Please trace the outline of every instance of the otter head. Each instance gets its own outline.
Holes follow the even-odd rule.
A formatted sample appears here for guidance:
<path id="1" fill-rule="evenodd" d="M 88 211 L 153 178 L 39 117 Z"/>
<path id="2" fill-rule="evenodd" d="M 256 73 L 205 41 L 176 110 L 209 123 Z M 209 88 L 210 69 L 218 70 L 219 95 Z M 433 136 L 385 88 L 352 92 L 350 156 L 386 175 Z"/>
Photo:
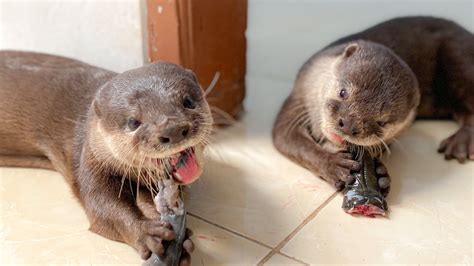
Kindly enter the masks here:
<path id="1" fill-rule="evenodd" d="M 178 66 L 167 62 L 155 62 L 155 63 L 122 73 L 116 76 L 100 88 L 93 102 L 93 112 L 98 130 L 108 153 L 124 168 L 138 169 L 138 172 L 146 171 L 160 177 L 172 175 L 179 183 L 188 184 L 196 180 L 201 175 L 201 152 L 211 130 L 212 119 L 209 107 L 204 97 L 203 91 L 193 73 Z"/>
<path id="2" fill-rule="evenodd" d="M 365 146 L 379 146 L 389 142 L 411 123 L 415 116 L 415 111 L 420 99 L 417 79 L 408 65 L 387 47 L 367 41 L 356 41 L 342 47 L 333 66 L 333 77 L 335 77 L 324 90 L 325 104 L 322 111 L 322 126 L 325 137 L 337 145 L 341 145 L 347 142 Z"/>

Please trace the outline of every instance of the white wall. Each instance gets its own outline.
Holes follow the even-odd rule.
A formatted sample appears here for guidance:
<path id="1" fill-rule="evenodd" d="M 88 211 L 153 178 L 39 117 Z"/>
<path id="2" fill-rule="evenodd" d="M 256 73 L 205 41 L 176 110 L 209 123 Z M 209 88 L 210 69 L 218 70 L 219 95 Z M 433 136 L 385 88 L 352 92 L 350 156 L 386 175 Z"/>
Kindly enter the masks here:
<path id="1" fill-rule="evenodd" d="M 299 67 L 314 53 L 332 41 L 349 34 L 359 31 L 383 21 L 397 16 L 418 15 L 432 15 L 452 19 L 471 31 L 474 27 L 473 11 L 473 0 L 444 0 L 440 1 L 420 0 L 411 1 L 389 0 L 350 1 L 330 0 L 249 0 L 248 29 L 247 33 L 248 43 L 247 70 L 248 77 L 264 77 L 287 82 L 293 82 Z"/>
<path id="2" fill-rule="evenodd" d="M 38 51 L 72 57 L 86 62 L 95 65 L 119 72 L 143 65 L 144 60 L 140 10 L 140 0 L 116 1 L 44 1 L 40 0 L 20 1 L 8 1 L 0 0 L 0 49 L 12 49 Z"/>
<path id="3" fill-rule="evenodd" d="M 363 29 L 389 18 L 406 15 L 433 15 L 452 19 L 472 31 L 474 22 L 473 14 L 474 10 L 473 0 L 419 0 L 411 1 L 389 0 L 368 0 L 362 1 L 352 0 L 249 0 L 248 28 L 247 32 L 248 44 L 247 66 L 248 76 L 266 77 L 292 82 L 298 69 L 307 58 L 328 43 L 340 37 Z M 123 71 L 143 64 L 143 42 L 140 12 L 140 0 L 114 1 L 10 1 L 0 0 L 0 49 L 16 49 L 40 51 L 73 57 L 106 68 L 117 71 Z"/>

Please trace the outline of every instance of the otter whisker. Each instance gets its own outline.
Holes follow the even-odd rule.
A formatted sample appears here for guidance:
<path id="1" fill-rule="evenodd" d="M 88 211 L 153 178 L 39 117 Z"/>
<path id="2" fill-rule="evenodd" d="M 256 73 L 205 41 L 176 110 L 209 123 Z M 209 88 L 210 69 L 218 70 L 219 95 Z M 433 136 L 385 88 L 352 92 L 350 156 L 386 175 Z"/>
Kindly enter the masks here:
<path id="1" fill-rule="evenodd" d="M 305 121 L 307 121 L 307 119 L 311 119 L 307 116 L 309 115 L 305 112 L 298 114 L 290 123 L 288 127 L 287 126 L 286 134 L 289 135 L 294 131 L 296 127 L 302 126 L 302 122 Z"/>
<path id="2" fill-rule="evenodd" d="M 135 158 L 138 152 L 139 151 L 134 151 L 133 154 L 131 162 L 126 169 L 127 169 L 123 175 L 121 183 L 121 187 L 120 188 L 118 197 L 120 198 L 124 183 L 125 178 L 128 178 L 130 181 L 130 177 L 132 168 L 132 163 L 136 162 L 135 161 Z M 138 145 L 138 143 L 137 142 L 134 146 L 133 145 L 129 151 L 128 151 L 129 153 L 136 149 L 136 148 Z"/>
<path id="3" fill-rule="evenodd" d="M 77 125 L 85 125 L 85 123 L 84 122 L 80 122 L 66 117 L 64 117 L 64 119 L 69 121 Z"/>
<path id="4" fill-rule="evenodd" d="M 211 82 L 208 87 L 205 91 L 204 93 L 204 97 L 207 97 L 211 91 L 215 88 L 215 86 L 217 83 L 220 77 L 220 73 L 221 72 L 217 71 L 214 76 Z"/>
<path id="5" fill-rule="evenodd" d="M 140 180 L 142 175 L 143 169 L 142 171 L 144 160 L 145 162 L 146 156 L 143 156 L 142 160 L 140 160 L 140 162 L 138 166 L 137 184 L 137 199 L 138 197 L 140 184 Z"/>
<path id="6" fill-rule="evenodd" d="M 238 121 L 234 119 L 232 115 L 231 115 L 219 108 L 215 106 L 211 106 L 210 104 L 210 108 L 211 112 L 213 112 L 219 115 L 228 122 L 229 122 L 230 125 L 235 125 L 239 123 Z"/>
<path id="7" fill-rule="evenodd" d="M 383 139 L 377 136 L 376 136 L 385 147 L 385 148 L 387 151 L 388 155 L 392 154 L 391 153 L 391 150 L 390 149 Z"/>
<path id="8" fill-rule="evenodd" d="M 150 171 L 152 170 L 147 168 L 145 170 L 147 174 L 147 178 L 144 178 L 144 180 L 145 184 L 149 191 L 152 197 L 153 198 L 155 194 L 156 196 L 157 191 L 155 190 L 154 183 L 155 185 L 154 178 L 154 171 Z"/>

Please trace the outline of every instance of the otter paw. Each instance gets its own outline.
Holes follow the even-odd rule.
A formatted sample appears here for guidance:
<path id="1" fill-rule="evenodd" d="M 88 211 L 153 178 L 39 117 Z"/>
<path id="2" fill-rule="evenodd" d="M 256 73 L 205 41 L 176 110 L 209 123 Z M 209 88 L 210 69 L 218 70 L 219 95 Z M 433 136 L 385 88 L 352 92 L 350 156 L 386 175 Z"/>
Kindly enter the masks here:
<path id="1" fill-rule="evenodd" d="M 438 153 L 444 153 L 446 160 L 457 159 L 461 164 L 467 160 L 474 160 L 474 126 L 464 126 L 458 130 L 455 134 L 442 141 L 438 149 Z"/>
<path id="2" fill-rule="evenodd" d="M 351 171 L 358 171 L 361 167 L 360 163 L 352 159 L 352 155 L 347 151 L 340 151 L 336 153 L 329 154 L 324 171 L 323 178 L 335 186 L 337 190 L 342 190 L 348 182 L 348 184 L 353 182 L 355 178 L 351 175 Z"/>
<path id="3" fill-rule="evenodd" d="M 141 225 L 138 239 L 137 244 L 137 248 L 140 255 L 143 260 L 148 259 L 152 253 L 159 255 L 163 255 L 165 249 L 162 243 L 162 240 L 173 240 L 175 237 L 170 224 L 159 221 L 144 221 Z"/>
<path id="4" fill-rule="evenodd" d="M 375 164 L 376 174 L 378 179 L 378 183 L 381 190 L 382 196 L 386 197 L 390 191 L 391 179 L 386 168 L 383 163 L 379 160 L 375 160 Z"/>
<path id="5" fill-rule="evenodd" d="M 191 264 L 191 259 L 190 255 L 194 250 L 194 244 L 190 238 L 192 236 L 192 232 L 191 230 L 187 228 L 186 231 L 186 238 L 183 243 L 183 251 L 181 256 L 179 265 L 182 266 L 192 265 Z"/>

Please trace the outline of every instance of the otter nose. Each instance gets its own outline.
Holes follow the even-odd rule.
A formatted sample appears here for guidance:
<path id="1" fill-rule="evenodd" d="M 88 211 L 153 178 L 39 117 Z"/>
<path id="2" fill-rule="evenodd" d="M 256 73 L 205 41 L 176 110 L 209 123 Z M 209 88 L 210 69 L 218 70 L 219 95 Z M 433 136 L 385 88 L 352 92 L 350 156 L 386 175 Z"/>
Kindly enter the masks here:
<path id="1" fill-rule="evenodd" d="M 188 135 L 190 127 L 189 125 L 172 125 L 174 126 L 169 126 L 164 129 L 161 133 L 159 137 L 159 139 L 160 143 L 165 144 L 174 144 L 179 142 L 186 138 Z"/>
<path id="2" fill-rule="evenodd" d="M 360 132 L 357 128 L 352 118 L 348 118 L 344 119 L 340 118 L 342 119 L 339 119 L 339 123 L 338 123 L 340 128 L 344 133 L 348 135 L 357 136 Z"/>

